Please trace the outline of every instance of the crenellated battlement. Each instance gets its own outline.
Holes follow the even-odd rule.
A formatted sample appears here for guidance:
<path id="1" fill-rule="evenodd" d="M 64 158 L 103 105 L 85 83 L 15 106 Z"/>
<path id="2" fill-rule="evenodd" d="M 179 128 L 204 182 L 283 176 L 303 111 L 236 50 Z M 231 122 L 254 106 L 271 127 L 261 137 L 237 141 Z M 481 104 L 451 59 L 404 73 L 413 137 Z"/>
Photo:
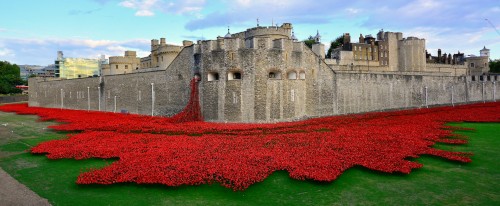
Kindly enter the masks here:
<path id="1" fill-rule="evenodd" d="M 280 50 L 284 51 L 289 50 L 296 52 L 302 52 L 304 48 L 304 42 L 294 42 L 293 40 L 284 38 L 278 39 L 274 39 L 267 37 L 255 37 L 253 38 L 245 39 L 245 40 L 238 38 L 219 38 L 216 40 L 201 40 L 194 44 L 194 53 L 198 54 L 205 53 L 209 53 L 215 51 L 237 51 L 241 49 L 250 49 L 269 50 L 273 49 L 276 50 Z"/>
<path id="2" fill-rule="evenodd" d="M 168 45 L 164 44 L 166 45 L 164 46 L 159 47 L 157 51 L 159 55 L 160 54 L 165 54 L 170 53 L 177 54 L 182 50 L 183 46 Z"/>
<path id="3" fill-rule="evenodd" d="M 289 23 L 285 23 L 281 25 L 283 26 L 274 26 L 264 27 L 260 26 L 252 28 L 250 28 L 245 31 L 237 33 L 230 35 L 234 38 L 238 38 L 246 40 L 249 39 L 257 37 L 268 37 L 274 40 L 275 39 L 279 39 L 283 38 L 287 39 L 291 39 L 292 28 L 293 28 L 291 24 Z"/>

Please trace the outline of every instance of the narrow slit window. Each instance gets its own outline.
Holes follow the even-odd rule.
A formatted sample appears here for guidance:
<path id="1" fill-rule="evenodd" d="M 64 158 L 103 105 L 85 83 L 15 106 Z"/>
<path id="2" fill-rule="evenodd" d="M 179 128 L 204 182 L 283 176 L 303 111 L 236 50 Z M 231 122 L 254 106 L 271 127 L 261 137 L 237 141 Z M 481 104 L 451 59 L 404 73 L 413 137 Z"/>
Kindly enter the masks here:
<path id="1" fill-rule="evenodd" d="M 240 72 L 229 72 L 228 75 L 228 80 L 240 80 L 242 77 Z"/>
<path id="2" fill-rule="evenodd" d="M 207 80 L 210 81 L 218 81 L 219 79 L 219 74 L 215 72 L 210 72 L 212 73 L 208 73 Z"/>

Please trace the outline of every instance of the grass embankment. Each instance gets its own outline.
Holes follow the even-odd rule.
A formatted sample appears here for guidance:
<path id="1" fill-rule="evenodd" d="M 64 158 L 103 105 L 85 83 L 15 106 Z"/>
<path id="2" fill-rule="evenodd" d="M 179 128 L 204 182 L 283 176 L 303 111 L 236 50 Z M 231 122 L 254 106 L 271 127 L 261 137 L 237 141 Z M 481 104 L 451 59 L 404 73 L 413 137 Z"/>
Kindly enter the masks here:
<path id="1" fill-rule="evenodd" d="M 500 163 L 498 165 L 500 141 L 500 123 L 470 123 L 452 124 L 458 126 L 475 128 L 477 131 L 464 131 L 456 132 L 469 136 L 469 144 L 457 146 L 439 144 L 435 147 L 449 150 L 473 152 L 472 163 L 464 164 L 448 161 L 435 157 L 425 156 L 414 160 L 424 164 L 423 168 L 414 171 L 409 175 L 379 173 L 362 168 L 349 169 L 337 180 L 331 183 L 321 183 L 310 181 L 298 181 L 289 178 L 287 172 L 276 172 L 263 182 L 255 184 L 243 192 L 234 192 L 217 184 L 211 185 L 168 187 L 161 185 L 145 185 L 129 184 L 80 186 L 75 184 L 78 173 L 89 168 L 98 168 L 112 163 L 112 160 L 91 159 L 85 160 L 64 159 L 60 160 L 50 160 L 40 155 L 32 155 L 26 152 L 27 149 L 41 142 L 53 139 L 65 138 L 65 134 L 43 129 L 54 122 L 37 122 L 35 116 L 23 116 L 0 112 L 0 123 L 9 125 L 0 125 L 0 166 L 12 176 L 55 205 L 285 205 L 344 205 L 348 204 L 371 205 L 472 205 L 500 205 Z"/>

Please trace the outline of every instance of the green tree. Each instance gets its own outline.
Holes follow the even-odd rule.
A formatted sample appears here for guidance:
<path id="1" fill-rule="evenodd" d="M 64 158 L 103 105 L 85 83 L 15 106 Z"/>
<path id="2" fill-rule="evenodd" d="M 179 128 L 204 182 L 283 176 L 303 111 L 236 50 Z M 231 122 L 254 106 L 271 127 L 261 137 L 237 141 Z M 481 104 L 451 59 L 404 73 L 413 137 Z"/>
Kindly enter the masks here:
<path id="1" fill-rule="evenodd" d="M 342 34 L 341 36 L 337 37 L 334 41 L 331 42 L 330 47 L 327 52 L 326 57 L 327 58 L 331 58 L 331 55 L 334 49 L 338 47 L 343 45 L 344 38 Z"/>
<path id="2" fill-rule="evenodd" d="M 8 63 L 10 62 L 4 61 L 0 61 L 0 94 L 20 93 L 23 92 L 19 89 L 15 88 L 16 85 L 20 85 L 24 83 L 20 76 L 20 69 L 17 65 L 13 64 Z"/>
<path id="3" fill-rule="evenodd" d="M 490 59 L 489 65 L 491 74 L 492 73 L 500 73 L 500 59 L 498 59 L 491 61 Z"/>
<path id="4" fill-rule="evenodd" d="M 311 39 L 304 40 L 304 42 L 308 47 L 312 49 L 312 45 L 316 43 L 315 40 L 310 38 Z"/>

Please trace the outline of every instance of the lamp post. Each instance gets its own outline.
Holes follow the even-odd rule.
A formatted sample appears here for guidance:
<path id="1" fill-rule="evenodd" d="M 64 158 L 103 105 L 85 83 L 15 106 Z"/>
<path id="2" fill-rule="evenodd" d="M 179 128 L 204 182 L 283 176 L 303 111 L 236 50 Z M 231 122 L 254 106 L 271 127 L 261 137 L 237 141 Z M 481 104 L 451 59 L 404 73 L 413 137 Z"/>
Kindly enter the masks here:
<path id="1" fill-rule="evenodd" d="M 493 101 L 496 102 L 496 81 L 494 81 L 493 84 Z"/>
<path id="2" fill-rule="evenodd" d="M 154 116 L 154 110 L 155 96 L 154 87 L 154 83 L 151 83 L 151 89 L 152 99 L 151 116 Z"/>
<path id="3" fill-rule="evenodd" d="M 429 87 L 425 86 L 425 105 L 427 109 L 428 107 L 428 88 Z"/>
<path id="4" fill-rule="evenodd" d="M 453 93 L 454 87 L 452 84 L 451 89 L 451 101 L 453 108 L 454 106 L 454 94 Z"/>
<path id="5" fill-rule="evenodd" d="M 87 97 L 88 101 L 88 112 L 90 109 L 90 87 L 87 87 L 88 91 L 87 95 L 88 93 L 88 99 Z"/>
<path id="6" fill-rule="evenodd" d="M 101 111 L 101 100 L 100 87 L 98 87 L 98 111 Z"/>
<path id="7" fill-rule="evenodd" d="M 60 89 L 61 95 L 61 108 L 62 110 L 64 105 L 63 102 L 64 104 L 63 99 L 63 89 Z"/>

